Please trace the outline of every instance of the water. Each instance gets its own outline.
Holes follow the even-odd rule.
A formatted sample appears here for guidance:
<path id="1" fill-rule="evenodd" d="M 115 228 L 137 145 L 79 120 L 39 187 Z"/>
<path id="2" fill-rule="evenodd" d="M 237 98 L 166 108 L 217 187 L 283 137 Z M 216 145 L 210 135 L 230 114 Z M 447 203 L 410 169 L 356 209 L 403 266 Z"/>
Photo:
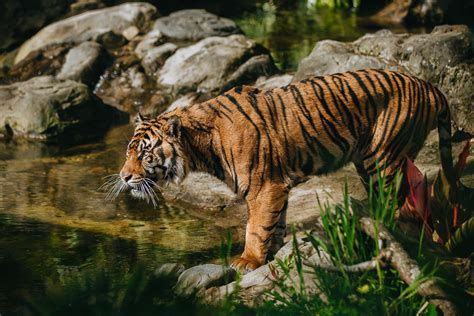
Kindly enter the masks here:
<path id="1" fill-rule="evenodd" d="M 137 262 L 144 262 L 151 267 L 166 262 L 181 262 L 187 265 L 208 262 L 219 257 L 220 236 L 225 236 L 225 232 L 209 222 L 197 219 L 187 214 L 184 209 L 161 202 L 157 209 L 137 201 L 124 194 L 111 203 L 104 200 L 105 193 L 97 190 L 104 181 L 105 176 L 117 172 L 123 162 L 127 141 L 133 131 L 130 125 L 113 128 L 102 140 L 87 144 L 64 148 L 20 141 L 0 144 L 0 312 L 13 310 L 22 305 L 24 298 L 42 294 L 47 280 L 59 280 L 65 271 L 84 268 L 99 264 L 106 266 L 132 266 Z"/>
<path id="2" fill-rule="evenodd" d="M 106 175 L 117 173 L 123 161 L 127 140 L 131 135 L 133 127 L 126 125 L 112 129 L 103 139 L 72 147 L 15 141 L 8 143 L 0 143 L 0 313 L 15 311 L 22 304 L 25 297 L 42 295 L 48 280 L 59 280 L 68 271 L 80 270 L 99 264 L 107 266 L 132 266 L 140 260 L 152 266 L 162 262 L 182 262 L 190 265 L 209 261 L 218 258 L 220 240 L 225 237 L 225 231 L 206 221 L 195 218 L 178 206 L 161 203 L 156 209 L 123 195 L 113 202 L 104 202 L 104 193 L 97 190 L 103 182 Z M 297 5 L 289 8 L 282 8 L 266 2 L 258 2 L 256 8 L 251 6 L 251 11 L 241 8 L 226 14 L 235 20 L 247 35 L 268 48 L 279 67 L 286 71 L 294 71 L 299 61 L 310 53 L 316 41 L 327 38 L 338 40 L 352 40 L 374 29 L 361 25 L 360 20 L 353 10 L 338 10 L 329 7 L 317 8 L 304 1 L 296 1 Z"/>

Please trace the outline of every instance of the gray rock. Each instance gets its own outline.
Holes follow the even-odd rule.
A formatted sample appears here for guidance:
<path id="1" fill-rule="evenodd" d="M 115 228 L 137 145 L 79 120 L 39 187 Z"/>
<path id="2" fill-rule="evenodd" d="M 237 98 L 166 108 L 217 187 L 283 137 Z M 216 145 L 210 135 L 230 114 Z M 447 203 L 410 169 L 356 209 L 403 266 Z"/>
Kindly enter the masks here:
<path id="1" fill-rule="evenodd" d="M 167 185 L 166 189 L 162 190 L 162 194 L 164 198 L 170 201 L 177 200 L 183 203 L 191 204 L 199 208 L 210 208 L 219 209 L 235 203 L 239 201 L 239 198 L 221 181 L 211 175 L 204 173 L 192 172 L 186 178 L 180 185 L 170 184 Z"/>
<path id="2" fill-rule="evenodd" d="M 141 32 L 146 28 L 156 12 L 156 8 L 150 4 L 146 3 L 126 3 L 121 5 L 87 12 L 56 22 L 45 27 L 21 46 L 15 59 L 15 63 L 19 62 L 31 52 L 53 43 L 61 43 L 68 42 L 79 43 L 97 38 L 100 35 L 111 31 L 117 34 L 121 34 L 126 29 L 132 26 L 136 26 Z"/>
<path id="3" fill-rule="evenodd" d="M 195 266 L 185 271 L 179 276 L 178 281 L 174 289 L 176 294 L 183 297 L 189 297 L 193 295 L 201 289 L 213 286 L 218 286 L 233 281 L 236 275 L 235 270 L 230 267 L 212 264 L 203 264 L 205 265 Z"/>
<path id="4" fill-rule="evenodd" d="M 96 129 L 102 131 L 112 121 L 116 118 L 110 109 L 94 99 L 86 85 L 71 80 L 60 81 L 51 76 L 34 77 L 27 81 L 4 86 L 0 86 L 0 133 L 6 136 L 19 136 L 35 139 L 44 139 L 80 131 L 86 134 Z"/>
<path id="5" fill-rule="evenodd" d="M 232 20 L 220 17 L 201 9 L 191 9 L 189 10 L 183 10 L 172 13 L 168 16 L 157 19 L 157 20 L 153 28 L 158 29 L 166 36 L 173 39 L 196 41 L 207 37 L 216 36 L 227 36 L 233 34 L 241 33 L 241 31 L 238 27 Z"/>
<path id="6" fill-rule="evenodd" d="M 301 283 L 300 278 L 294 263 L 290 265 L 289 277 L 287 277 L 275 260 L 254 270 L 244 275 L 240 280 L 218 287 L 212 287 L 204 291 L 198 292 L 198 298 L 208 304 L 218 304 L 231 293 L 234 293 L 234 298 L 246 305 L 251 306 L 256 306 L 266 300 L 271 299 L 268 295 L 269 290 L 276 291 L 285 298 L 289 293 L 282 292 L 275 285 L 275 280 L 283 281 L 286 286 L 298 288 Z M 298 243 L 302 258 L 307 259 L 304 263 L 332 265 L 329 255 L 319 248 L 317 252 L 310 242 L 304 242 L 300 239 Z M 320 294 L 317 286 L 314 281 L 314 274 L 310 266 L 305 265 L 302 276 L 304 280 L 305 290 L 308 294 Z M 295 258 L 289 256 L 292 252 L 293 244 L 290 242 L 281 249 L 285 249 L 285 254 L 282 253 L 280 259 L 293 263 Z"/>
<path id="7" fill-rule="evenodd" d="M 160 45 L 163 38 L 163 37 L 162 33 L 158 30 L 153 30 L 149 32 L 148 32 L 137 45 L 135 49 L 135 53 L 139 58 L 143 58 L 147 52 L 155 47 Z"/>
<path id="8" fill-rule="evenodd" d="M 166 263 L 161 265 L 155 270 L 154 275 L 155 277 L 159 279 L 163 279 L 171 282 L 176 281 L 181 274 L 185 271 L 185 267 L 183 264 L 179 263 Z"/>
<path id="9" fill-rule="evenodd" d="M 474 65 L 472 57 L 474 53 L 474 38 L 468 27 L 461 25 L 445 25 L 435 27 L 431 33 L 414 35 L 408 34 L 395 34 L 387 30 L 379 31 L 373 34 L 368 34 L 352 43 L 344 43 L 333 41 L 324 41 L 318 42 L 310 55 L 301 62 L 293 80 L 299 80 L 312 75 L 320 75 L 366 68 L 388 68 L 413 74 L 432 83 L 445 93 L 450 104 L 454 119 L 459 126 L 470 132 L 474 131 L 474 89 L 472 89 L 474 81 Z"/>
<path id="10" fill-rule="evenodd" d="M 153 76 L 161 67 L 164 63 L 166 59 L 174 53 L 178 48 L 175 44 L 171 43 L 165 43 L 165 44 L 152 48 L 147 51 L 142 58 L 141 63 L 145 71 L 149 76 Z"/>
<path id="11" fill-rule="evenodd" d="M 168 91 L 178 94 L 193 91 L 200 93 L 206 93 L 217 92 L 226 84 L 236 68 L 254 55 L 259 55 L 260 48 L 256 43 L 242 35 L 233 35 L 226 37 L 210 37 L 202 40 L 197 43 L 190 46 L 178 49 L 170 58 L 168 58 L 162 68 L 158 73 L 158 84 Z"/>
<path id="12" fill-rule="evenodd" d="M 267 77 L 263 76 L 259 78 L 258 79 L 255 84 L 255 88 L 256 87 L 264 91 L 267 91 L 276 88 L 285 86 L 291 83 L 293 76 L 288 74 L 284 74 L 282 75 L 276 75 L 271 77 Z"/>
<path id="13" fill-rule="evenodd" d="M 56 77 L 61 80 L 71 80 L 81 82 L 92 85 L 99 79 L 99 76 L 103 69 L 105 55 L 100 44 L 88 41 L 82 43 L 76 47 L 70 49 L 65 58 L 65 62 Z"/>
<path id="14" fill-rule="evenodd" d="M 294 77 L 294 81 L 300 80 L 306 77 L 317 75 L 323 75 L 346 71 L 352 71 L 367 68 L 386 68 L 387 65 L 381 60 L 375 57 L 357 54 L 353 50 L 352 44 L 348 44 L 331 40 L 324 40 L 317 43 L 310 55 L 302 60 Z"/>
<path id="15" fill-rule="evenodd" d="M 279 72 L 273 61 L 270 55 L 266 54 L 261 54 L 263 55 L 254 56 L 249 59 L 241 65 L 239 67 L 231 76 L 225 86 L 222 89 L 222 93 L 235 86 L 236 86 L 250 83 L 254 81 L 260 76 L 268 76 Z"/>

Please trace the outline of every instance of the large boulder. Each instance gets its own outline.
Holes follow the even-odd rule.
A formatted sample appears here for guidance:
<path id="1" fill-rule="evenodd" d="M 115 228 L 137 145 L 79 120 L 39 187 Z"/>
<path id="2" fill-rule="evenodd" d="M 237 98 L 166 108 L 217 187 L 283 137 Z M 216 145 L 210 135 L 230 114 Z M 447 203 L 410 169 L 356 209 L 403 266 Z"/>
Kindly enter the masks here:
<path id="1" fill-rule="evenodd" d="M 5 137 L 17 136 L 44 140 L 60 136 L 71 135 L 75 138 L 81 135 L 85 137 L 89 136 L 105 129 L 113 122 L 124 117 L 117 116 L 117 112 L 104 105 L 94 98 L 86 85 L 73 81 L 60 81 L 51 76 L 39 76 L 26 81 L 0 87 L 0 133 Z"/>
<path id="2" fill-rule="evenodd" d="M 367 68 L 387 68 L 415 75 L 432 83 L 445 93 L 450 103 L 454 119 L 459 126 L 471 132 L 474 131 L 474 114 L 472 110 L 474 105 L 474 65 L 472 57 L 474 53 L 474 41 L 473 36 L 467 26 L 459 25 L 449 26 L 436 26 L 430 34 L 395 34 L 387 30 L 382 30 L 372 34 L 368 34 L 351 43 L 344 43 L 333 41 L 324 41 L 318 42 L 310 55 L 302 60 L 295 75 L 294 80 L 300 80 L 309 76 L 327 74 Z"/>
<path id="3" fill-rule="evenodd" d="M 127 3 L 113 7 L 90 11 L 51 24 L 41 30 L 21 46 L 15 59 L 15 64 L 23 59 L 31 52 L 37 50 L 50 44 L 70 42 L 77 44 L 86 41 L 95 39 L 104 34 L 110 32 L 120 34 L 130 27 L 133 26 L 137 27 L 141 32 L 148 28 L 150 23 L 156 12 L 156 8 L 150 4 L 137 2 L 138 3 Z"/>
<path id="4" fill-rule="evenodd" d="M 62 80 L 72 80 L 92 85 L 97 81 L 105 65 L 105 53 L 100 44 L 95 42 L 87 41 L 69 50 L 65 57 L 65 61 L 56 77 Z"/>
<path id="5" fill-rule="evenodd" d="M 257 79 L 263 73 L 258 73 L 253 67 L 247 67 L 250 71 L 249 76 L 245 77 L 244 72 L 237 68 L 246 62 L 251 58 L 258 55 L 267 54 L 266 50 L 251 40 L 242 35 L 232 35 L 227 37 L 209 37 L 189 46 L 178 49 L 171 57 L 167 59 L 162 68 L 158 73 L 158 84 L 166 90 L 177 94 L 192 91 L 196 91 L 200 93 L 208 93 L 217 92 L 222 89 L 233 76 L 236 70 L 241 72 L 236 78 L 240 80 L 244 77 L 247 81 Z M 271 72 L 270 67 L 263 67 Z M 266 76 L 272 73 L 265 73 Z"/>
<path id="6" fill-rule="evenodd" d="M 167 16 L 157 19 L 153 28 L 159 30 L 162 34 L 171 39 L 195 41 L 203 39 L 207 37 L 216 36 L 227 36 L 233 34 L 242 33 L 236 24 L 230 19 L 219 17 L 202 9 L 192 9 L 188 10 L 183 10 L 175 12 Z"/>

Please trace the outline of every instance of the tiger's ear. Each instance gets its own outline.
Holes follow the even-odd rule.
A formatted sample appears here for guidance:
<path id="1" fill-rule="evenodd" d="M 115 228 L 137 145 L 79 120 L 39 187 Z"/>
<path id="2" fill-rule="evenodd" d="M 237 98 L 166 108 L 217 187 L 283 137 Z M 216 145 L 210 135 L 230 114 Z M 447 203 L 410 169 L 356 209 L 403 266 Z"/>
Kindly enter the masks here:
<path id="1" fill-rule="evenodd" d="M 171 137 L 175 138 L 179 138 L 180 137 L 181 129 L 181 120 L 178 116 L 174 115 L 169 118 L 168 117 L 167 123 L 166 134 Z"/>
<path id="2" fill-rule="evenodd" d="M 136 126 L 143 122 L 144 121 L 145 121 L 149 118 L 147 118 L 139 113 L 138 113 L 136 117 L 135 118 L 135 126 Z"/>

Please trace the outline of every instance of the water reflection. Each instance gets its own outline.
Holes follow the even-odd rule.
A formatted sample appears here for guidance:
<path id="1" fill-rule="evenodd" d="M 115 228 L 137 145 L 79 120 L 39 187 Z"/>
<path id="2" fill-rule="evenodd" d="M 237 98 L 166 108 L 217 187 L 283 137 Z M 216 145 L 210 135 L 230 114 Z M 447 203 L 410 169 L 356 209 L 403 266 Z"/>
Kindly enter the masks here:
<path id="1" fill-rule="evenodd" d="M 355 2 L 350 5 L 343 5 L 348 2 L 341 1 L 339 8 L 336 1 L 291 1 L 291 5 L 283 5 L 277 2 L 265 2 L 257 3 L 257 9 L 242 15 L 235 20 L 247 36 L 269 49 L 279 68 L 285 71 L 295 71 L 300 60 L 310 54 L 317 41 L 327 39 L 342 41 L 352 41 L 368 32 L 374 32 L 382 27 L 370 25 L 366 19 L 359 15 L 364 13 L 354 7 Z M 398 32 L 404 32 L 408 29 L 398 26 L 391 31 Z M 409 30 L 416 32 L 424 32 L 423 28 Z"/>

